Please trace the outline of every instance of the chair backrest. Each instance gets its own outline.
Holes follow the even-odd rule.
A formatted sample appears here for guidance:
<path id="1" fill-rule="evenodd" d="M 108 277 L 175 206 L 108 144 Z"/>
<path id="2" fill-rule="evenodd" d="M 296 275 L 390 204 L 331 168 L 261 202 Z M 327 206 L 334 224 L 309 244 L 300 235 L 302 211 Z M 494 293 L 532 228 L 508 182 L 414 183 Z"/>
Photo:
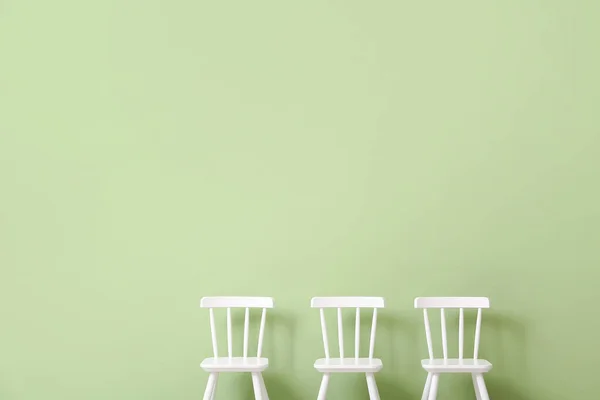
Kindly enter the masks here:
<path id="1" fill-rule="evenodd" d="M 229 358 L 233 357 L 232 325 L 231 308 L 245 308 L 243 350 L 243 358 L 248 357 L 249 328 L 250 318 L 250 308 L 260 308 L 262 311 L 258 341 L 257 357 L 261 357 L 267 308 L 274 308 L 274 302 L 272 298 L 266 297 L 205 297 L 201 299 L 200 308 L 209 308 L 209 313 L 212 343 L 214 357 L 218 358 L 218 350 L 216 330 L 214 314 L 214 309 L 222 308 L 226 308 L 227 326 L 227 345 Z"/>
<path id="2" fill-rule="evenodd" d="M 482 309 L 490 307 L 490 302 L 488 298 L 482 297 L 424 297 L 415 299 L 414 304 L 415 308 L 423 309 L 426 336 L 429 355 L 430 359 L 434 359 L 430 325 L 428 313 L 428 309 L 440 309 L 443 357 L 445 360 L 448 359 L 448 346 L 445 309 L 459 309 L 459 341 L 458 345 L 459 353 L 459 359 L 462 360 L 464 356 L 464 309 L 477 309 L 477 318 L 474 343 L 474 359 L 478 358 L 482 316 Z"/>
<path id="3" fill-rule="evenodd" d="M 356 308 L 355 327 L 355 348 L 354 355 L 357 360 L 359 358 L 360 338 L 360 308 L 372 308 L 373 312 L 369 348 L 369 358 L 373 359 L 377 319 L 377 308 L 384 308 L 384 299 L 380 297 L 316 297 L 311 300 L 311 308 L 320 308 L 320 315 L 322 334 L 325 353 L 325 358 L 329 359 L 330 355 L 324 309 L 327 308 L 337 308 L 338 335 L 339 353 L 340 358 L 344 358 L 343 324 L 342 313 L 342 308 Z"/>

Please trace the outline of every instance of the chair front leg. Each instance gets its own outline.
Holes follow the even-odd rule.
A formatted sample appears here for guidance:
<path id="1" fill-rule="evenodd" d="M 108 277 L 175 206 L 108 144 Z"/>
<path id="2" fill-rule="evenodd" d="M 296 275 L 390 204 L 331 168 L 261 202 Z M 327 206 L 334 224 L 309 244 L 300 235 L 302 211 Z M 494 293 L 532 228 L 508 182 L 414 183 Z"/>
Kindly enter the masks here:
<path id="1" fill-rule="evenodd" d="M 324 373 L 323 376 L 318 395 L 318 400 L 326 400 L 326 394 L 330 377 L 330 373 Z"/>
<path id="2" fill-rule="evenodd" d="M 428 400 L 436 400 L 438 387 L 439 381 L 439 374 L 433 374 L 431 380 L 430 389 L 429 391 Z"/>
<path id="3" fill-rule="evenodd" d="M 257 400 L 264 400 L 263 397 L 263 392 L 261 382 L 260 373 L 254 372 L 252 373 L 251 373 L 254 392 L 255 398 Z"/>
<path id="4" fill-rule="evenodd" d="M 430 373 L 428 373 L 422 396 L 421 400 L 428 400 L 428 395 L 429 395 L 432 378 L 432 374 Z"/>
<path id="5" fill-rule="evenodd" d="M 203 398 L 203 400 L 212 400 L 216 387 L 216 385 L 218 374 L 213 372 L 209 374 L 209 376 Z"/>
<path id="6" fill-rule="evenodd" d="M 373 373 L 366 373 L 366 377 L 370 399 L 371 400 L 380 400 L 375 378 Z"/>
<path id="7" fill-rule="evenodd" d="M 477 384 L 477 388 L 478 388 L 481 400 L 490 400 L 489 394 L 488 394 L 484 379 L 482 374 L 476 374 L 475 376 Z"/>

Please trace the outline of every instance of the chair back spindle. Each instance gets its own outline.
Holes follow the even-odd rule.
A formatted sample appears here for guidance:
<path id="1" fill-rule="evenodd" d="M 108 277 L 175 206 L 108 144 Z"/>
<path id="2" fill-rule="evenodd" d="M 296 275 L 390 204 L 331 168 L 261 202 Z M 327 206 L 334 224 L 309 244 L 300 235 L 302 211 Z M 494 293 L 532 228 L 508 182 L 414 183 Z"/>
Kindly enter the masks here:
<path id="1" fill-rule="evenodd" d="M 442 339 L 443 357 L 445 360 L 448 359 L 447 342 L 447 336 L 446 323 L 445 312 L 444 308 L 441 308 L 441 325 Z"/>
<path id="2" fill-rule="evenodd" d="M 244 324 L 244 332 L 243 353 L 243 357 L 246 358 L 248 357 L 249 327 L 249 314 L 250 310 L 247 306 L 245 309 Z"/>
<path id="3" fill-rule="evenodd" d="M 231 309 L 229 306 L 227 309 L 227 339 L 228 357 L 231 358 L 233 357 L 232 352 L 232 344 L 233 346 L 232 339 L 232 326 L 231 313 Z"/>
<path id="4" fill-rule="evenodd" d="M 344 358 L 344 348 L 343 327 L 342 308 L 338 307 L 337 310 L 338 333 L 339 350 L 340 358 Z"/>
<path id="5" fill-rule="evenodd" d="M 373 312 L 370 341 L 369 352 L 369 359 L 372 359 L 374 354 L 374 349 L 376 333 L 377 317 L 377 308 L 373 308 Z"/>
<path id="6" fill-rule="evenodd" d="M 328 360 L 330 357 L 329 352 L 329 348 L 327 332 L 325 317 L 323 308 L 321 308 L 320 311 L 320 317 L 322 333 L 323 340 L 324 346 L 325 356 Z"/>
<path id="7" fill-rule="evenodd" d="M 355 328 L 355 359 L 359 359 L 360 339 L 360 308 L 356 307 Z"/>
<path id="8" fill-rule="evenodd" d="M 477 359 L 479 354 L 480 335 L 481 331 L 482 309 L 483 308 L 478 308 L 477 314 L 477 318 L 474 345 L 474 358 Z"/>
<path id="9" fill-rule="evenodd" d="M 463 352 L 464 346 L 464 308 L 460 308 L 459 311 L 459 360 L 463 360 L 464 350 Z"/>
<path id="10" fill-rule="evenodd" d="M 212 345 L 213 349 L 214 358 L 218 358 L 218 349 L 216 333 L 216 329 L 214 317 L 214 312 L 213 308 L 210 308 L 209 311 L 210 324 L 211 332 Z"/>
<path id="11" fill-rule="evenodd" d="M 423 309 L 424 317 L 424 321 L 426 333 L 426 337 L 428 349 L 429 356 L 433 361 L 434 356 L 432 343 L 432 339 L 430 325 L 427 309 Z"/>

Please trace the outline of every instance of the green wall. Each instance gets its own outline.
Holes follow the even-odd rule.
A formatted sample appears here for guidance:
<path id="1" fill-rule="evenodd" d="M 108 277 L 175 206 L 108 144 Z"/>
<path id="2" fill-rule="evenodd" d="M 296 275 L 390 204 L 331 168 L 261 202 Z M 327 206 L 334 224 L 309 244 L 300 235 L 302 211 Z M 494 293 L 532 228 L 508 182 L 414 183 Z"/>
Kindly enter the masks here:
<path id="1" fill-rule="evenodd" d="M 598 50 L 600 5 L 597 1 L 473 1 L 455 2 L 355 1 L 51 0 L 3 0 L 0 9 L 0 400 L 135 399 L 200 399 L 207 376 L 197 365 L 211 351 L 207 312 L 198 308 L 200 296 L 234 294 L 274 296 L 277 308 L 269 315 L 266 352 L 272 362 L 266 380 L 273 400 L 315 399 L 320 378 L 311 365 L 322 353 L 317 312 L 308 308 L 311 295 L 382 295 L 389 306 L 381 315 L 377 351 L 386 364 L 378 377 L 382 399 L 418 399 L 425 378 L 418 361 L 427 355 L 420 314 L 411 307 L 415 295 L 486 295 L 494 308 L 485 314 L 481 354 L 495 363 L 487 381 L 494 400 L 567 400 L 597 397 L 597 345 L 588 346 L 598 335 L 600 208 L 600 59 Z M 349 375 L 332 378 L 330 399 L 367 399 L 364 377 Z M 230 400 L 251 398 L 250 378 L 242 374 L 221 378 L 218 396 Z M 442 378 L 439 399 L 474 399 L 468 376 Z"/>

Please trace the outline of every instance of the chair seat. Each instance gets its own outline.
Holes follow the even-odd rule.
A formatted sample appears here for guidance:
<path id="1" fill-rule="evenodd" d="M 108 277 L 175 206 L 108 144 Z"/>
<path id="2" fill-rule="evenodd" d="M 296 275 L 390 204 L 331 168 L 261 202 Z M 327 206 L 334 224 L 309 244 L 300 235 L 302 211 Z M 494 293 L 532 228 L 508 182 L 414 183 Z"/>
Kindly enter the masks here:
<path id="1" fill-rule="evenodd" d="M 434 373 L 482 373 L 487 372 L 492 369 L 492 364 L 486 360 L 482 359 L 426 359 L 422 361 L 422 366 L 427 372 Z"/>
<path id="2" fill-rule="evenodd" d="M 318 359 L 313 366 L 320 372 L 326 373 L 327 372 L 346 372 L 350 373 L 355 372 L 378 372 L 382 367 L 382 361 L 379 359 L 371 358 L 332 358 L 326 359 Z"/>
<path id="3" fill-rule="evenodd" d="M 247 358 L 241 357 L 219 357 L 217 358 L 207 358 L 203 360 L 200 366 L 207 372 L 259 372 L 263 371 L 267 368 L 269 363 L 268 358 L 246 357 Z"/>

